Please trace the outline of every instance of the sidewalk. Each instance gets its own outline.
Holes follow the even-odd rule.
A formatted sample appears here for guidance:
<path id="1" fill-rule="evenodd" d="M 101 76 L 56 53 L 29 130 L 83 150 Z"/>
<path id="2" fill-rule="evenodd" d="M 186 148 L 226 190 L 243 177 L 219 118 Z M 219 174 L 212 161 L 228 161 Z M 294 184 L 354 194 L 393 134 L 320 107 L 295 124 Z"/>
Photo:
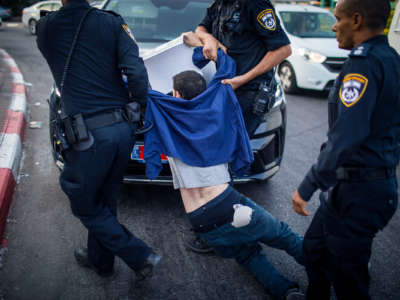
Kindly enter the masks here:
<path id="1" fill-rule="evenodd" d="M 0 143 L 0 248 L 1 246 L 9 208 L 11 203 L 13 193 L 17 180 L 19 166 L 22 150 L 22 142 L 26 120 L 26 91 L 22 74 L 15 62 L 4 50 L 0 49 Z"/>

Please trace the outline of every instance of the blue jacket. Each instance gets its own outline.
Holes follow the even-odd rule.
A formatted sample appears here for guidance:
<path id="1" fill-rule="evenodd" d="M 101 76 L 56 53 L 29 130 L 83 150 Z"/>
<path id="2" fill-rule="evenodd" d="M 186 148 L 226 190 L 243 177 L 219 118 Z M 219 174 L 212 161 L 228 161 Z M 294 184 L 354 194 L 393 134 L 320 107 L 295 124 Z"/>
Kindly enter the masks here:
<path id="1" fill-rule="evenodd" d="M 236 73 L 236 63 L 223 52 L 219 50 L 217 71 L 205 92 L 191 100 L 183 100 L 154 91 L 149 91 L 149 97 L 146 112 L 146 118 L 154 123 L 154 128 L 146 134 L 144 157 L 146 161 L 146 175 L 151 179 L 156 178 L 160 172 L 162 167 L 160 156 L 161 152 L 168 156 L 175 157 L 192 166 L 205 167 L 230 162 L 236 175 L 243 175 L 254 159 L 245 127 L 240 107 L 232 87 L 221 83 L 221 79 L 232 78 Z M 201 47 L 194 49 L 193 60 L 194 64 L 201 68 L 205 66 L 209 61 L 204 58 Z"/>

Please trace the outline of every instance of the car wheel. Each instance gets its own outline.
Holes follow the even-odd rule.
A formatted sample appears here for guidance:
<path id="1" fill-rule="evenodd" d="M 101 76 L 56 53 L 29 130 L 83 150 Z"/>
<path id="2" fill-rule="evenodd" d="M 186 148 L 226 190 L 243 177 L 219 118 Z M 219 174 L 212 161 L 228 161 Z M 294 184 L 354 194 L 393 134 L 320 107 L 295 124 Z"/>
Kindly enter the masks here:
<path id="1" fill-rule="evenodd" d="M 29 21 L 29 31 L 31 35 L 36 35 L 36 27 L 37 21 L 33 19 Z"/>
<path id="2" fill-rule="evenodd" d="M 288 62 L 284 62 L 280 65 L 279 70 L 279 76 L 285 93 L 291 94 L 295 93 L 298 89 L 297 85 L 296 76 L 292 66 Z"/>

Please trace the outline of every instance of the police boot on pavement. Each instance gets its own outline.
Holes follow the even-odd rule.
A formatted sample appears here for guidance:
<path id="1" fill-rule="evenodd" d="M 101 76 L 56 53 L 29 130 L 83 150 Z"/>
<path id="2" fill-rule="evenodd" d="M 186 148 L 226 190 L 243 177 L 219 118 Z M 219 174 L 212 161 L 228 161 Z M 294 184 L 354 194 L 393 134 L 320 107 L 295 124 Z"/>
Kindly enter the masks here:
<path id="1" fill-rule="evenodd" d="M 122 17 L 112 11 L 104 11 L 93 8 L 84 0 L 62 0 L 63 7 L 59 11 L 53 12 L 42 18 L 37 25 L 37 43 L 52 72 L 57 87 L 60 92 L 59 107 L 56 111 L 56 130 L 57 146 L 62 154 L 64 165 L 60 178 L 61 187 L 69 199 L 72 212 L 88 230 L 87 247 L 75 250 L 75 258 L 79 265 L 95 271 L 98 275 L 106 277 L 113 273 L 115 256 L 120 257 L 136 274 L 136 281 L 141 281 L 150 276 L 161 259 L 145 242 L 135 236 L 117 220 L 117 196 L 122 184 L 122 179 L 134 145 L 138 121 L 132 107 L 146 106 L 148 86 L 148 77 L 143 61 L 138 54 L 138 47 L 132 34 Z M 123 81 L 123 74 L 127 79 L 127 88 Z"/>

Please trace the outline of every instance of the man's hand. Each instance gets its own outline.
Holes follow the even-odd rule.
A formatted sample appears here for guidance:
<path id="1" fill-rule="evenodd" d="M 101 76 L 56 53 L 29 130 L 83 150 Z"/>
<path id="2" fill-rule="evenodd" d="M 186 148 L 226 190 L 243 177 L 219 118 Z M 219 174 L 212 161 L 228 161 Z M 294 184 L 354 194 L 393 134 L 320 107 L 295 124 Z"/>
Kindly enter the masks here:
<path id="1" fill-rule="evenodd" d="M 246 82 L 243 77 L 244 76 L 236 76 L 230 79 L 225 79 L 220 82 L 223 84 L 230 84 L 232 86 L 233 90 L 235 90 L 246 83 Z"/>
<path id="2" fill-rule="evenodd" d="M 296 191 L 293 195 L 292 204 L 293 202 L 293 208 L 295 212 L 301 215 L 306 216 L 310 216 L 310 213 L 306 210 L 307 202 L 303 200 L 297 190 Z"/>
<path id="3" fill-rule="evenodd" d="M 207 37 L 204 41 L 203 50 L 203 54 L 206 59 L 211 59 L 209 60 L 217 61 L 217 51 L 218 49 L 222 49 L 225 53 L 227 52 L 227 48 L 211 35 L 207 33 Z"/>
<path id="4" fill-rule="evenodd" d="M 182 34 L 183 38 L 183 42 L 187 45 L 193 47 L 198 47 L 203 45 L 201 41 L 195 33 L 191 31 L 183 33 Z"/>

